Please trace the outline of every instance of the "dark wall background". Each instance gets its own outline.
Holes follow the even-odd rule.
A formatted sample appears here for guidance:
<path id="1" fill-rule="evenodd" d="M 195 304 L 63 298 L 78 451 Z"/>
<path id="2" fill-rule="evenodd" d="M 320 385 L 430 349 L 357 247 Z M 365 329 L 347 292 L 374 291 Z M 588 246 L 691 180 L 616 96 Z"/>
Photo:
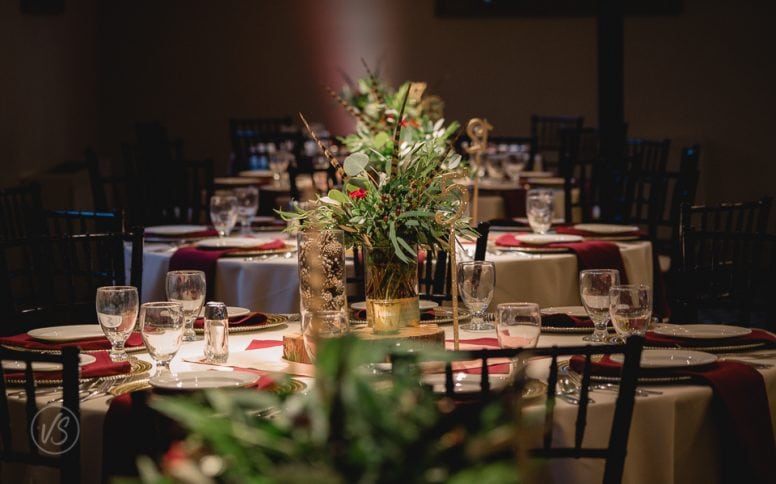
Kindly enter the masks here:
<path id="1" fill-rule="evenodd" d="M 593 18 L 550 18 L 468 19 L 435 17 L 433 0 L 293 0 L 284 2 L 224 0 L 115 1 L 67 0 L 65 14 L 51 17 L 22 16 L 13 1 L 0 4 L 0 65 L 7 66 L 0 80 L 0 152 L 5 158 L 0 181 L 7 186 L 19 177 L 78 156 L 83 146 L 96 146 L 104 155 L 117 156 L 120 141 L 132 140 L 132 123 L 137 120 L 159 120 L 184 141 L 189 158 L 214 157 L 223 171 L 228 154 L 227 119 L 231 116 L 269 116 L 301 112 L 342 133 L 351 123 L 326 95 L 320 84 L 342 85 L 339 68 L 354 77 L 361 76 L 360 57 L 381 68 L 383 77 L 394 82 L 409 79 L 426 80 L 446 100 L 448 118 L 464 121 L 473 115 L 487 117 L 499 134 L 527 134 L 529 114 L 583 114 L 590 125 L 596 124 L 596 32 Z M 626 81 L 626 114 L 632 136 L 673 138 L 675 159 L 681 146 L 696 142 L 702 145 L 702 176 L 698 199 L 709 202 L 744 199 L 775 193 L 776 165 L 771 147 L 776 127 L 776 70 L 773 65 L 776 34 L 770 23 L 776 10 L 769 1 L 685 0 L 683 12 L 676 16 L 628 17 L 625 27 Z"/>

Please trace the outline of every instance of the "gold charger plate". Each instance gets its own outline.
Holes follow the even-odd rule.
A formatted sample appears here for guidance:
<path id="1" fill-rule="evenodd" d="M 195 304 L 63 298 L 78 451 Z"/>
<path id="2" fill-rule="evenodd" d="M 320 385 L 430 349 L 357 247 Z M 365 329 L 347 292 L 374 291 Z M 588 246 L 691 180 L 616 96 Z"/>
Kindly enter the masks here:
<path id="1" fill-rule="evenodd" d="M 32 352 L 47 353 L 58 354 L 62 352 L 60 350 L 52 349 L 47 349 L 27 348 L 19 346 L 9 345 L 3 345 L 0 346 L 17 351 Z M 146 351 L 145 345 L 139 345 L 141 346 L 127 347 L 124 348 L 126 353 L 137 353 Z M 81 349 L 81 353 L 95 353 L 101 351 L 110 351 L 110 347 L 106 349 L 82 350 Z"/>
<path id="2" fill-rule="evenodd" d="M 303 382 L 296 379 L 290 378 L 282 382 L 271 387 L 269 391 L 278 395 L 283 394 L 297 393 L 306 389 L 307 385 Z M 111 395 L 116 396 L 137 391 L 151 389 L 152 387 L 147 379 L 127 383 L 113 387 L 108 391 Z"/>
<path id="3" fill-rule="evenodd" d="M 757 342 L 755 343 L 749 343 L 737 345 L 719 345 L 697 346 L 685 346 L 678 344 L 670 346 L 659 346 L 645 345 L 643 349 L 681 349 L 714 353 L 717 352 L 725 352 L 748 351 L 761 348 L 769 344 L 765 342 Z"/>
<path id="4" fill-rule="evenodd" d="M 124 379 L 124 378 L 137 376 L 147 372 L 152 368 L 152 364 L 142 360 L 132 357 L 130 360 L 131 367 L 130 372 L 102 377 L 96 377 L 84 379 L 84 381 L 98 378 L 102 381 L 112 381 Z M 55 378 L 51 379 L 35 379 L 36 385 L 43 386 L 61 385 L 64 381 L 60 378 Z M 6 381 L 8 385 L 24 385 L 26 380 L 22 378 L 21 379 L 13 378 Z"/>
<path id="5" fill-rule="evenodd" d="M 532 246 L 525 246 L 513 247 L 499 246 L 495 245 L 492 250 L 504 252 L 520 252 L 532 254 L 542 254 L 565 253 L 570 252 L 570 249 L 563 247 Z"/>
<path id="6" fill-rule="evenodd" d="M 668 376 L 664 377 L 638 377 L 638 384 L 658 384 L 683 383 L 690 382 L 693 378 L 690 376 Z M 614 377 L 595 375 L 591 375 L 590 379 L 592 382 L 615 383 L 619 383 L 620 379 L 619 377 Z M 562 373 L 569 371 L 569 364 L 568 361 L 558 364 L 558 371 Z"/>
<path id="7" fill-rule="evenodd" d="M 267 320 L 260 324 L 247 325 L 229 326 L 229 334 L 248 332 L 280 327 L 287 324 L 289 319 L 287 315 L 273 314 L 267 314 Z M 204 334 L 204 328 L 195 328 L 195 332 L 198 334 Z"/>

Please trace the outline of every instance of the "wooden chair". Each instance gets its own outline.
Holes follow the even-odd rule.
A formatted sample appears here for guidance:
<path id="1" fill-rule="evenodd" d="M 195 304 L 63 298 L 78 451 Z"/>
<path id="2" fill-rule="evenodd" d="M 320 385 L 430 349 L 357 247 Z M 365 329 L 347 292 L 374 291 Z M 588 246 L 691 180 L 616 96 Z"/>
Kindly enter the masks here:
<path id="1" fill-rule="evenodd" d="M 25 364 L 23 383 L 26 402 L 23 421 L 16 417 L 12 418 L 8 393 L 8 370 L 3 369 L 0 364 L 0 438 L 2 445 L 0 452 L 0 461 L 4 464 L 22 464 L 30 466 L 43 466 L 59 469 L 61 483 L 73 483 L 81 481 L 80 458 L 81 450 L 80 443 L 79 362 L 79 349 L 74 347 L 64 348 L 61 353 L 44 353 L 24 351 L 17 351 L 0 347 L 0 360 L 19 360 Z M 62 364 L 63 403 L 59 412 L 55 411 L 53 406 L 49 406 L 47 411 L 38 408 L 36 400 L 36 383 L 33 377 L 32 364 L 39 362 Z M 55 419 L 57 429 L 63 433 L 55 436 L 63 441 L 58 445 L 51 445 L 51 441 L 42 430 L 43 424 L 51 428 L 54 424 L 48 418 Z M 27 449 L 20 449 L 13 441 L 27 441 Z M 25 434 L 26 438 L 14 438 L 12 427 L 15 431 Z"/>
<path id="2" fill-rule="evenodd" d="M 541 154 L 544 161 L 544 170 L 551 170 L 557 168 L 560 158 L 559 151 L 561 147 L 561 131 L 564 129 L 574 129 L 581 130 L 585 119 L 581 116 L 551 116 L 531 115 L 531 159 L 534 160 L 537 154 Z"/>
<path id="3" fill-rule="evenodd" d="M 669 139 L 656 140 L 636 138 L 628 138 L 626 142 L 626 159 L 635 164 L 629 167 L 630 171 L 636 169 L 644 173 L 660 173 L 665 172 L 667 166 L 671 140 Z"/>
<path id="4" fill-rule="evenodd" d="M 108 285 L 133 285 L 142 295 L 142 231 L 138 230 L 130 233 L 77 234 L 32 237 L 23 239 L 0 241 L 0 303 L 5 319 L 0 334 L 14 334 L 45 325 L 79 322 L 93 322 L 97 320 L 94 305 L 94 296 L 98 287 Z M 125 265 L 124 240 L 131 242 L 131 264 L 128 278 Z"/>
<path id="5" fill-rule="evenodd" d="M 685 322 L 722 321 L 727 320 L 745 324 L 750 321 L 754 285 L 763 259 L 763 246 L 766 239 L 766 230 L 772 199 L 767 197 L 754 202 L 730 203 L 713 206 L 698 205 L 694 206 L 683 205 L 681 213 L 681 256 L 677 272 L 672 278 L 672 319 Z"/>
<path id="6" fill-rule="evenodd" d="M 23 237 L 40 232 L 40 217 L 42 209 L 40 186 L 36 184 L 27 184 L 0 189 L 0 239 L 10 239 Z"/>
<path id="7" fill-rule="evenodd" d="M 644 341 L 643 337 L 631 336 L 624 345 L 609 345 L 537 348 L 499 349 L 487 349 L 472 351 L 449 352 L 449 359 L 445 365 L 445 396 L 454 401 L 467 397 L 456 394 L 452 365 L 454 361 L 480 361 L 479 393 L 476 397 L 481 403 L 508 396 L 519 395 L 525 380 L 517 377 L 515 387 L 507 387 L 505 395 L 491 391 L 489 376 L 489 360 L 496 358 L 523 359 L 541 357 L 550 358 L 549 371 L 544 409 L 543 436 L 541 447 L 532 450 L 533 456 L 545 459 L 603 459 L 605 463 L 603 483 L 612 484 L 621 482 L 627 450 L 628 437 L 632 418 L 641 357 Z M 619 389 L 607 446 L 599 448 L 583 446 L 588 414 L 588 397 L 591 380 L 591 370 L 593 356 L 624 354 L 624 359 L 619 384 Z M 577 408 L 573 445 L 558 447 L 553 445 L 554 411 L 558 394 L 556 387 L 559 377 L 566 376 L 559 366 L 561 360 L 574 355 L 583 356 L 583 370 L 579 375 L 579 404 Z M 406 357 L 406 355 L 392 355 L 393 362 Z"/>
<path id="8" fill-rule="evenodd" d="M 581 223 L 593 220 L 593 208 L 596 202 L 596 194 L 598 187 L 596 172 L 600 164 L 599 136 L 597 130 L 590 128 L 574 129 L 563 129 L 561 133 L 559 175 L 564 179 L 564 210 L 565 222 L 569 224 L 577 221 L 574 217 L 575 210 L 579 210 Z M 574 198 L 575 190 L 579 194 Z"/>

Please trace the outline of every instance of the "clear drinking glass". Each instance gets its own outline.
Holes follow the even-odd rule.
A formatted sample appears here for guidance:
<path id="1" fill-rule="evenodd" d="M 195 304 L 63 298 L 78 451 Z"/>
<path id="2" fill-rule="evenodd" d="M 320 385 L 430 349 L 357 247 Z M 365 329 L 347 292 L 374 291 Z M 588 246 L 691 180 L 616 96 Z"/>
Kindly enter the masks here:
<path id="1" fill-rule="evenodd" d="M 347 315 L 341 311 L 314 311 L 303 313 L 301 323 L 303 339 L 306 351 L 311 361 L 315 361 L 318 341 L 323 338 L 333 338 L 342 336 L 349 332 L 349 321 Z"/>
<path id="2" fill-rule="evenodd" d="M 124 348 L 125 343 L 135 327 L 139 306 L 138 293 L 136 287 L 126 286 L 106 286 L 97 288 L 96 297 L 96 309 L 100 326 L 112 346 L 110 357 L 112 361 L 125 361 L 129 358 Z"/>
<path id="3" fill-rule="evenodd" d="M 609 298 L 610 288 L 619 284 L 620 271 L 613 269 L 597 269 L 595 270 L 584 270 L 580 272 L 579 281 L 580 298 L 584 306 L 594 325 L 594 332 L 590 335 L 582 338 L 587 341 L 602 343 L 606 342 L 608 337 L 607 324 L 609 317 Z"/>
<path id="4" fill-rule="evenodd" d="M 184 328 L 183 306 L 176 302 L 150 302 L 142 304 L 140 312 L 140 325 L 142 337 L 148 351 L 157 364 L 155 375 L 170 371 L 169 364 L 181 347 Z"/>
<path id="5" fill-rule="evenodd" d="M 479 331 L 492 330 L 496 327 L 491 323 L 485 322 L 484 318 L 486 310 L 493 296 L 495 285 L 495 266 L 493 262 L 483 261 L 468 261 L 459 263 L 457 267 L 458 285 L 461 298 L 465 304 L 473 313 L 470 323 L 461 325 L 461 329 L 469 331 Z"/>
<path id="6" fill-rule="evenodd" d="M 615 342 L 622 342 L 631 335 L 644 335 L 650 322 L 652 311 L 652 290 L 649 285 L 640 284 L 638 285 L 618 285 L 610 288 L 610 303 L 609 310 L 613 325 L 619 337 Z"/>
<path id="7" fill-rule="evenodd" d="M 227 237 L 236 224 L 238 214 L 237 207 L 237 198 L 233 195 L 213 195 L 210 200 L 210 210 L 211 220 L 215 229 L 219 232 L 219 237 Z"/>
<path id="8" fill-rule="evenodd" d="M 499 343 L 502 348 L 516 348 L 520 347 L 533 348 L 537 345 L 541 329 L 541 314 L 538 304 L 532 303 L 502 303 L 497 306 L 496 330 Z"/>
<path id="9" fill-rule="evenodd" d="M 554 210 L 554 192 L 549 189 L 532 189 L 527 191 L 526 200 L 526 211 L 529 224 L 533 232 L 540 234 L 546 234 L 550 229 L 552 222 Z"/>
<path id="10" fill-rule="evenodd" d="M 251 233 L 251 224 L 252 218 L 256 215 L 259 204 L 259 192 L 257 188 L 253 186 L 249 186 L 247 187 L 238 187 L 233 190 L 237 201 L 237 211 L 241 226 L 241 231 L 244 233 Z"/>
<path id="11" fill-rule="evenodd" d="M 204 272 L 195 270 L 169 271 L 166 276 L 166 292 L 168 301 L 179 303 L 183 306 L 185 329 L 183 336 L 183 341 L 195 341 L 199 339 L 196 334 L 193 328 L 193 324 L 200 312 L 206 296 L 206 281 Z"/>

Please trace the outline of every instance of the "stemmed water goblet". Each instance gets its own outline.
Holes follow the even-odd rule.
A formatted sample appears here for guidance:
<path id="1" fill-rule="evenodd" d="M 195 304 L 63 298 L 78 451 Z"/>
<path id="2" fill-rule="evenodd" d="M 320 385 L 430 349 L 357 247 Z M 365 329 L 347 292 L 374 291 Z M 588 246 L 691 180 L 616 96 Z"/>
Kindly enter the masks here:
<path id="1" fill-rule="evenodd" d="M 234 193 L 237 200 L 237 211 L 241 226 L 241 232 L 248 235 L 251 231 L 251 223 L 252 219 L 256 214 L 259 204 L 259 193 L 257 188 L 253 186 L 249 186 L 245 187 L 238 187 L 234 189 Z"/>
<path id="2" fill-rule="evenodd" d="M 631 335 L 644 335 L 650 323 L 652 312 L 652 291 L 649 285 L 641 284 L 636 285 L 615 285 L 610 290 L 610 301 L 609 310 L 613 325 L 619 337 L 611 341 L 621 343 Z"/>
<path id="3" fill-rule="evenodd" d="M 484 320 L 487 308 L 491 301 L 495 286 L 495 266 L 493 262 L 485 261 L 468 261 L 457 264 L 457 280 L 460 296 L 464 303 L 473 313 L 470 323 L 461 325 L 460 329 L 468 331 L 482 331 L 493 330 L 496 326 Z"/>
<path id="4" fill-rule="evenodd" d="M 546 234 L 549 230 L 551 226 L 554 212 L 554 194 L 552 190 L 548 189 L 532 189 L 527 191 L 526 200 L 526 212 L 529 224 L 533 232 L 540 234 Z"/>
<path id="5" fill-rule="evenodd" d="M 156 371 L 154 376 L 159 376 L 166 372 L 170 372 L 169 364 L 177 353 L 181 346 L 184 328 L 184 317 L 183 306 L 177 302 L 149 302 L 142 305 L 140 311 L 140 322 L 141 334 L 149 353 L 156 363 Z"/>
<path id="6" fill-rule="evenodd" d="M 185 330 L 183 334 L 183 341 L 195 341 L 199 339 L 196 334 L 193 328 L 193 324 L 200 312 L 206 296 L 206 281 L 204 272 L 195 270 L 169 271 L 166 276 L 166 292 L 168 301 L 175 302 L 181 304 L 183 308 Z"/>
<path id="7" fill-rule="evenodd" d="M 237 220 L 238 212 L 237 208 L 238 204 L 237 199 L 234 195 L 213 195 L 210 200 L 210 216 L 214 227 L 218 232 L 220 237 L 224 237 L 228 236 L 235 225 Z"/>
<path id="8" fill-rule="evenodd" d="M 619 271 L 615 269 L 595 269 L 580 271 L 579 282 L 580 299 L 594 325 L 594 332 L 590 335 L 582 338 L 586 341 L 601 343 L 605 343 L 608 337 L 607 324 L 609 317 L 610 288 L 619 284 Z"/>
<path id="9" fill-rule="evenodd" d="M 321 339 L 334 338 L 342 336 L 349 332 L 349 321 L 347 315 L 344 311 L 326 310 L 320 311 L 306 311 L 302 313 L 301 323 L 303 339 L 306 351 L 311 361 L 314 361 L 317 354 L 317 347 Z"/>
<path id="10" fill-rule="evenodd" d="M 131 286 L 105 286 L 97 289 L 96 296 L 96 309 L 99 323 L 105 335 L 112 345 L 110 355 L 111 361 L 127 361 L 129 358 L 124 348 L 125 343 L 135 327 L 139 308 L 138 292 L 136 288 Z"/>

